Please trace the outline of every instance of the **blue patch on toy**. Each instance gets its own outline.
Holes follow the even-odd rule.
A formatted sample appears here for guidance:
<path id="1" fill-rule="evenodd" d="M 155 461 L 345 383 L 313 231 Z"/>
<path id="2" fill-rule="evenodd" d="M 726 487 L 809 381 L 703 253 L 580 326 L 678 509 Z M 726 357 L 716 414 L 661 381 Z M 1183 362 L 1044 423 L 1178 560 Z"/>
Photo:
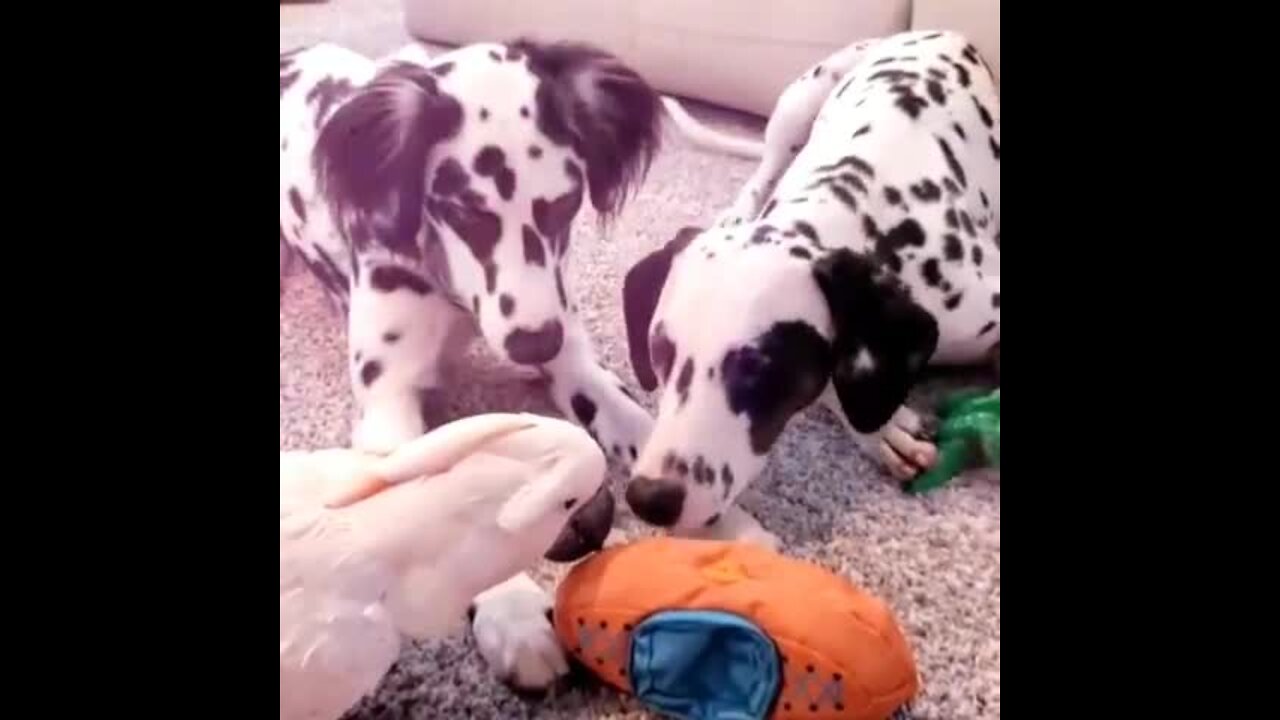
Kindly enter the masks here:
<path id="1" fill-rule="evenodd" d="M 779 653 L 770 638 L 753 623 L 733 614 L 713 611 L 664 611 L 653 614 L 637 625 L 632 635 L 629 673 L 636 697 L 657 711 L 681 720 L 765 720 L 781 687 Z"/>

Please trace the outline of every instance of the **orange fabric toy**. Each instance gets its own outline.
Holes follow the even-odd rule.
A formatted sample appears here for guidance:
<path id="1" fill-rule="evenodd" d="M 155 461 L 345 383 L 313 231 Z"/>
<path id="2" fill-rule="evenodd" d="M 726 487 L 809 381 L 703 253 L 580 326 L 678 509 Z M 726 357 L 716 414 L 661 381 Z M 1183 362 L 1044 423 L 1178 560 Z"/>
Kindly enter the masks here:
<path id="1" fill-rule="evenodd" d="M 557 635 L 574 656 L 605 681 L 666 715 L 693 720 L 771 718 L 823 720 L 885 720 L 915 696 L 919 685 L 913 655 L 888 606 L 843 579 L 811 563 L 787 558 L 754 545 L 661 537 L 608 548 L 576 566 L 559 586 L 554 618 Z"/>

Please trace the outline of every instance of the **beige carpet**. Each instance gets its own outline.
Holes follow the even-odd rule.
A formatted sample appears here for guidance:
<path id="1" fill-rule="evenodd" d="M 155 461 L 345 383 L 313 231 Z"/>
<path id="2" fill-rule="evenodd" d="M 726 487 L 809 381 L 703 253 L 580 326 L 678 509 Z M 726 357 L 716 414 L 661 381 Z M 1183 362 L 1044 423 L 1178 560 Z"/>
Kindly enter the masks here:
<path id="1" fill-rule="evenodd" d="M 967 480 L 922 499 L 904 496 L 843 435 L 834 418 L 817 408 L 796 419 L 785 434 L 764 477 L 744 494 L 743 504 L 784 540 L 786 551 L 840 572 L 893 606 L 916 652 L 924 688 L 913 708 L 913 717 L 953 720 L 1000 717 L 1000 496 L 998 480 Z M 684 225 L 704 222 L 726 203 L 752 170 L 750 163 L 699 151 L 671 131 L 642 191 L 604 237 L 598 233 L 588 206 L 574 228 L 571 285 L 605 362 L 642 398 L 629 369 L 619 303 L 621 278 L 629 264 Z M 469 638 L 410 646 L 380 689 L 351 714 L 360 718 L 647 718 L 651 716 L 606 689 L 587 686 L 544 701 L 522 701 L 489 677 Z M 344 331 L 309 276 L 291 277 L 280 311 L 280 447 L 286 449 L 343 445 L 348 438 L 350 405 L 344 361 Z M 332 0 L 324 5 L 281 5 L 281 50 L 323 39 L 377 56 L 409 41 L 402 28 L 398 0 Z M 452 390 L 446 416 L 496 410 L 553 411 L 543 389 L 520 380 L 478 346 L 473 381 Z M 695 106 L 694 112 L 712 122 L 759 132 L 759 122 Z M 620 537 L 645 532 L 626 516 Z M 930 382 L 926 396 L 966 379 Z M 542 580 L 554 582 L 550 569 L 542 568 Z"/>

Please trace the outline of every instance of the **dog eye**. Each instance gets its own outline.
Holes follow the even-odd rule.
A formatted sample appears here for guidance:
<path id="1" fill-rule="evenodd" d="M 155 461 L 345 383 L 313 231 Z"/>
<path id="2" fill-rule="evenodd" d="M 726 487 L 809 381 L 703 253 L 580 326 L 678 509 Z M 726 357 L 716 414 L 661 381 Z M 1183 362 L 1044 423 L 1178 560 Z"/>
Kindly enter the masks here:
<path id="1" fill-rule="evenodd" d="M 564 501 L 563 506 L 565 510 L 571 509 L 577 502 L 577 498 L 572 498 Z"/>

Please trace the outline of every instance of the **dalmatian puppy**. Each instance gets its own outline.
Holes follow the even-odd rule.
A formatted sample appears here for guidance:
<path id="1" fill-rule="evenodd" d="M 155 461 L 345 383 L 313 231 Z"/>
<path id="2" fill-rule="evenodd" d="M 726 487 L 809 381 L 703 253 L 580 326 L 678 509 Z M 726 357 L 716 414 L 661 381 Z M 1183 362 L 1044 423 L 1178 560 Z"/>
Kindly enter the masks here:
<path id="1" fill-rule="evenodd" d="M 634 460 L 652 425 L 652 417 L 599 362 L 584 324 L 576 313 L 568 277 L 570 227 L 585 197 L 606 221 L 618 212 L 646 171 L 659 143 L 660 102 L 642 78 L 612 55 L 586 45 L 524 41 L 470 45 L 430 58 L 419 52 L 402 52 L 379 62 L 329 43 L 281 53 L 280 222 L 282 284 L 288 260 L 301 258 L 347 321 L 350 379 L 356 406 L 352 445 L 359 451 L 385 454 L 426 432 L 420 406 L 446 383 L 446 373 L 471 338 L 479 335 L 497 355 L 548 376 L 559 411 L 585 428 L 611 458 L 625 466 Z M 473 627 L 483 654 L 499 675 L 518 685 L 536 688 L 563 671 L 563 661 L 545 616 L 551 600 L 523 574 L 486 591 L 476 602 Z"/>
<path id="2" fill-rule="evenodd" d="M 761 473 L 774 443 L 794 415 L 821 399 L 856 437 L 873 443 L 894 475 L 905 480 L 936 462 L 936 448 L 921 435 L 920 416 L 903 403 L 926 364 L 976 364 L 998 355 L 1000 336 L 1000 137 L 998 88 L 972 43 L 955 32 L 911 32 L 850 45 L 811 68 L 783 92 L 766 127 L 763 157 L 747 184 L 710 229 L 686 228 L 629 269 L 623 291 L 631 363 L 642 388 L 661 391 L 654 429 L 634 464 L 625 499 L 640 519 L 682 533 L 774 539 L 733 503 L 744 488 Z"/>

